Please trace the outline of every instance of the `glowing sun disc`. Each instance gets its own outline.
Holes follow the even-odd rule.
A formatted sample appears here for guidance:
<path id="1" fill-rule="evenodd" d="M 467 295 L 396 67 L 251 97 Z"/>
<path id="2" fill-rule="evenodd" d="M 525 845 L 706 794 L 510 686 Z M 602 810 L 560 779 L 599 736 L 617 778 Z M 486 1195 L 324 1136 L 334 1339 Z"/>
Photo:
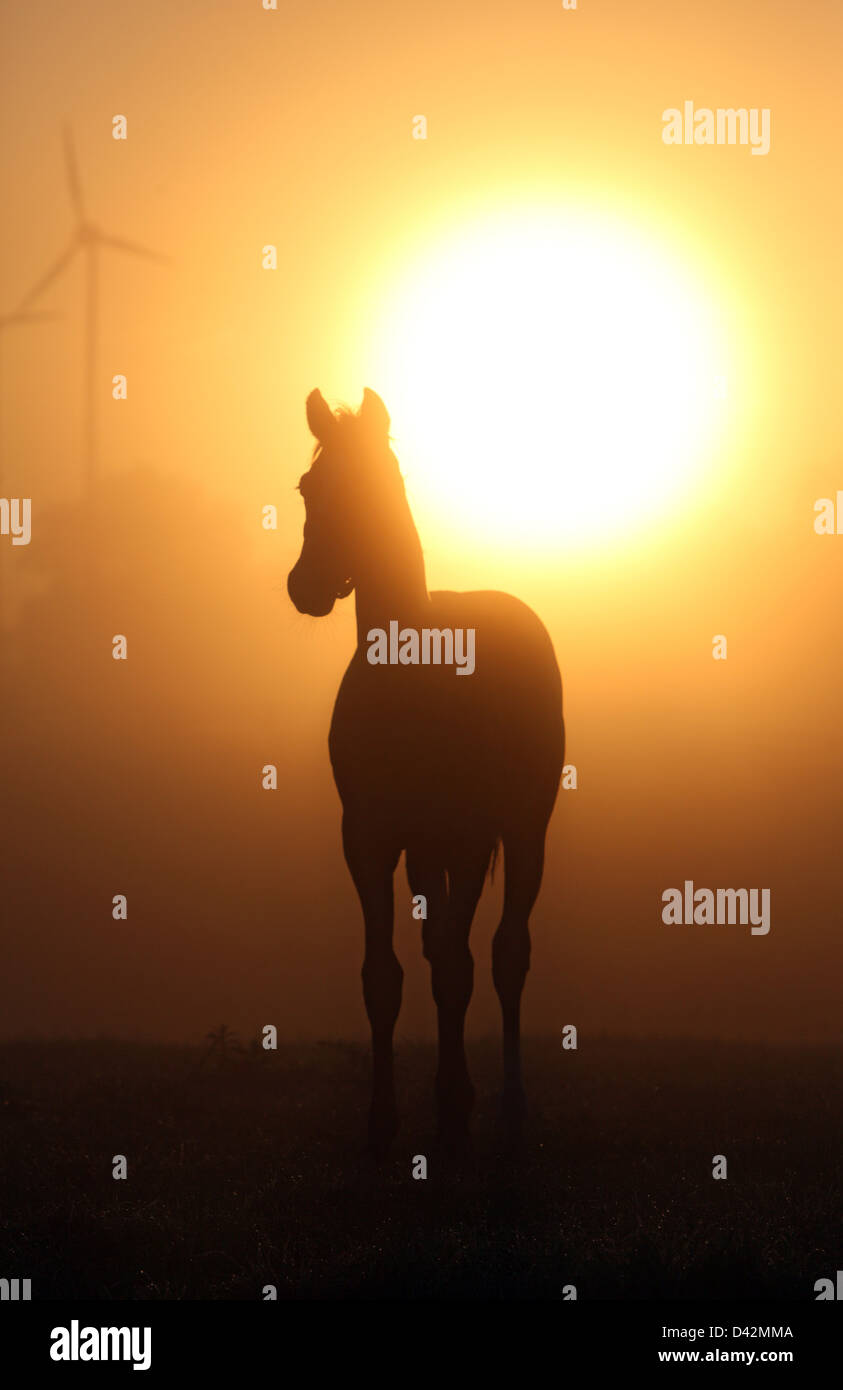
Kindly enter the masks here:
<path id="1" fill-rule="evenodd" d="M 620 223 L 563 211 L 486 217 L 443 245 L 428 251 L 386 298 L 390 309 L 375 333 L 371 375 L 391 411 L 397 451 L 415 504 L 427 515 L 475 538 L 509 544 L 593 544 L 665 512 L 688 486 L 710 446 L 719 413 L 717 381 L 726 371 L 703 291 L 673 258 Z"/>

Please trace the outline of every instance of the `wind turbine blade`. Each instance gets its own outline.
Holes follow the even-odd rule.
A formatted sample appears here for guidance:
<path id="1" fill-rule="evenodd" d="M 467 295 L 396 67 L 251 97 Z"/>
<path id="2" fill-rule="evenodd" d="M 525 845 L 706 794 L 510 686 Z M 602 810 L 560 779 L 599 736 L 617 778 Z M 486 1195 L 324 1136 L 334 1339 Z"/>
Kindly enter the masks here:
<path id="1" fill-rule="evenodd" d="M 64 143 L 66 167 L 71 200 L 76 217 L 79 222 L 84 222 L 84 209 L 77 163 L 71 128 L 67 123 L 64 128 Z"/>
<path id="2" fill-rule="evenodd" d="M 60 275 L 72 258 L 77 249 L 77 242 L 74 237 L 69 246 L 53 265 L 30 290 L 20 303 L 16 312 L 20 313 L 27 309 L 30 304 L 39 297 L 54 280 Z"/>
<path id="3" fill-rule="evenodd" d="M 163 263 L 168 262 L 170 258 L 134 242 L 102 233 L 96 232 L 96 239 L 99 243 L 119 250 Z"/>

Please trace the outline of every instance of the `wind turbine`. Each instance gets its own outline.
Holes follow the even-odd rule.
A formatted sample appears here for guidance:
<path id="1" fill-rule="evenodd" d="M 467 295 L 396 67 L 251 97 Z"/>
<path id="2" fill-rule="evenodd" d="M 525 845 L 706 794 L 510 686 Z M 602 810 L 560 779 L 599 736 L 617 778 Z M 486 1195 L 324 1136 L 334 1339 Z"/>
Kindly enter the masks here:
<path id="1" fill-rule="evenodd" d="M 4 483 L 2 468 L 3 462 L 2 417 L 2 344 L 3 336 L 8 329 L 17 327 L 18 325 L 57 319 L 58 315 L 44 312 L 25 312 L 17 311 L 0 316 L 0 495 L 3 495 Z"/>
<path id="2" fill-rule="evenodd" d="M 83 256 L 85 265 L 85 355 L 84 424 L 86 485 L 90 494 L 98 475 L 98 459 L 96 425 L 96 403 L 98 362 L 99 290 L 100 256 L 104 247 L 164 263 L 168 258 L 141 245 L 106 233 L 86 217 L 72 136 L 69 126 L 64 127 L 65 160 L 70 196 L 76 222 L 69 244 L 55 262 L 30 290 L 18 307 L 19 313 L 27 310 L 63 272 L 79 252 Z"/>

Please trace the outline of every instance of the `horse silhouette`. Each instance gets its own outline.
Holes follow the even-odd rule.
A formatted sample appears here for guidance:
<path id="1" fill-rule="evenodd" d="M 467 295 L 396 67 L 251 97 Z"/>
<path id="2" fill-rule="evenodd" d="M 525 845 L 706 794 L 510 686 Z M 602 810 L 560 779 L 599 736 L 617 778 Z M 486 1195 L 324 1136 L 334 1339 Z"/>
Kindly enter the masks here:
<path id="1" fill-rule="evenodd" d="M 502 1119 L 511 1137 L 520 1133 L 525 1109 L 520 1060 L 520 1002 L 530 957 L 529 917 L 541 885 L 547 827 L 556 799 L 565 750 L 561 681 L 551 639 L 536 615 L 520 601 L 501 592 L 427 592 L 422 550 L 389 436 L 389 417 L 381 399 L 367 387 L 359 412 L 332 411 L 317 389 L 306 400 L 307 422 L 317 441 L 310 469 L 298 483 L 306 508 L 302 551 L 288 578 L 289 597 L 300 612 L 324 617 L 337 599 L 356 594 L 357 647 L 338 690 L 329 737 L 330 758 L 343 809 L 342 833 L 345 858 L 360 899 L 365 925 L 363 993 L 372 1033 L 373 1063 L 369 1142 L 376 1154 L 385 1155 L 398 1127 L 393 1075 L 393 1033 L 401 1002 L 403 971 L 393 951 L 393 875 L 403 850 L 410 888 L 424 917 L 422 935 L 438 1016 L 439 1057 L 436 1084 L 440 1136 L 451 1145 L 465 1143 L 474 1096 L 464 1051 L 464 1021 L 474 982 L 469 932 L 487 873 L 503 845 L 505 880 L 503 914 L 493 940 L 493 978 L 503 1014 Z M 373 664 L 370 658 L 376 631 L 388 632 L 394 622 L 402 639 L 408 632 L 474 632 L 476 668 L 470 672 L 440 659 L 411 665 L 412 645 L 407 637 L 404 656 L 394 663 Z"/>

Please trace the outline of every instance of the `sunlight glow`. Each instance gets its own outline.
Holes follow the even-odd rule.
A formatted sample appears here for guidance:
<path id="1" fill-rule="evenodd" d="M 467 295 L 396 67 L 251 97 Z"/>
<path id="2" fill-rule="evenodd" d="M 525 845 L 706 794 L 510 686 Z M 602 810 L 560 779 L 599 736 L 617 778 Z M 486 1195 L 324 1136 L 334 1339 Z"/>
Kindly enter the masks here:
<path id="1" fill-rule="evenodd" d="M 376 328 L 370 376 L 391 411 L 395 446 L 415 506 L 473 539 L 518 547 L 593 546 L 675 509 L 715 447 L 729 367 L 705 293 L 675 256 L 620 221 L 545 208 L 534 212 L 507 212 L 464 227 L 459 235 L 427 250 L 384 297 L 390 310 Z"/>

